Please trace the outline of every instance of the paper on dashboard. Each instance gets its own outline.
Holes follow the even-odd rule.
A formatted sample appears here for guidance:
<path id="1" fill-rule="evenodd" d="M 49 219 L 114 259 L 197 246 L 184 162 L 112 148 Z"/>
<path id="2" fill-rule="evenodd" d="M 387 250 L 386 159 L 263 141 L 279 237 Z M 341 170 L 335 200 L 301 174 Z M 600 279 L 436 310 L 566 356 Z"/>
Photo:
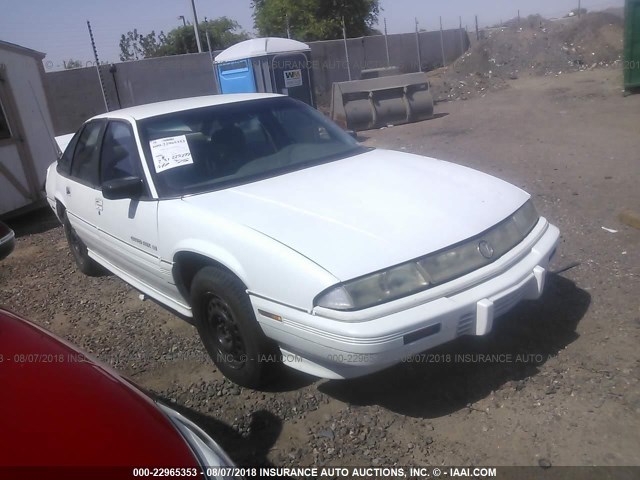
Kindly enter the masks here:
<path id="1" fill-rule="evenodd" d="M 180 136 L 167 137 L 150 141 L 150 148 L 156 173 L 160 173 L 167 170 L 186 165 L 193 164 L 193 160 L 185 134 Z"/>

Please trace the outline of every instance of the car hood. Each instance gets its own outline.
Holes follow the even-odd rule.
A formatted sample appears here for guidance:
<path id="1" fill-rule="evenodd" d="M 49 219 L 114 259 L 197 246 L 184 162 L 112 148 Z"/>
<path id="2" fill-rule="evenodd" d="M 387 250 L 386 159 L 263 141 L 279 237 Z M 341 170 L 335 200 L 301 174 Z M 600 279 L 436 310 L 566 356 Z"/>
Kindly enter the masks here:
<path id="1" fill-rule="evenodd" d="M 244 225 L 276 240 L 305 256 L 343 281 L 425 255 L 476 235 L 491 227 L 511 214 L 529 199 L 528 193 L 504 181 L 469 168 L 436 159 L 404 153 L 377 149 L 351 157 L 228 189 L 182 198 L 187 204 Z"/>

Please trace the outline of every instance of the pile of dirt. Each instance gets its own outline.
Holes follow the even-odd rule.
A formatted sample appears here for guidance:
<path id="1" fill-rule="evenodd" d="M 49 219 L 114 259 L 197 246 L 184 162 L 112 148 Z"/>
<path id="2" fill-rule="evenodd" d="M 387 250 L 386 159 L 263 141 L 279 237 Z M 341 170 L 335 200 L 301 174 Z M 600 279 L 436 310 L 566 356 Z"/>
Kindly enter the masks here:
<path id="1" fill-rule="evenodd" d="M 483 31 L 483 37 L 468 52 L 447 68 L 435 74 L 438 79 L 434 84 L 439 99 L 465 99 L 492 90 L 505 88 L 510 80 L 514 80 L 524 75 L 561 75 L 565 73 L 614 65 L 619 63 L 622 55 L 624 23 L 620 17 L 606 12 L 596 12 L 577 17 L 566 18 L 550 21 L 536 14 L 524 19 L 514 19 L 507 22 L 501 27 Z"/>

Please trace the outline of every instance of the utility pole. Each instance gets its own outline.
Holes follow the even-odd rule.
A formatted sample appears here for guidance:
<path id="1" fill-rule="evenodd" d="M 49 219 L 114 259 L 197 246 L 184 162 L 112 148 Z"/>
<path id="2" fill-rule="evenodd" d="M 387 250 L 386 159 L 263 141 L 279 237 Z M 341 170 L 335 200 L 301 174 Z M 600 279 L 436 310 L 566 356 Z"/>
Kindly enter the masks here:
<path id="1" fill-rule="evenodd" d="M 181 19 L 183 23 L 183 27 L 186 27 L 186 20 L 184 16 L 182 15 L 178 16 L 178 19 Z"/>
<path id="2" fill-rule="evenodd" d="M 104 104 L 107 112 L 111 111 L 110 110 L 109 104 L 107 99 L 104 80 L 99 66 L 99 61 L 96 47 L 91 27 L 90 23 L 87 19 L 87 24 L 94 56 L 96 64 L 96 67 L 101 88 Z"/>
<path id="3" fill-rule="evenodd" d="M 479 16 L 475 15 L 475 22 L 476 38 L 479 42 L 480 38 L 479 33 L 478 21 L 478 17 Z"/>
<path id="4" fill-rule="evenodd" d="M 202 49 L 199 35 L 198 26 L 198 22 L 195 4 L 195 0 L 191 0 L 194 22 L 194 30 L 196 42 L 198 50 L 198 53 L 202 53 Z"/>
<path id="5" fill-rule="evenodd" d="M 578 0 L 578 16 L 580 19 L 581 15 L 581 0 Z"/>
<path id="6" fill-rule="evenodd" d="M 290 27 L 288 14 L 285 14 L 286 28 L 287 38 L 290 39 L 291 39 Z"/>

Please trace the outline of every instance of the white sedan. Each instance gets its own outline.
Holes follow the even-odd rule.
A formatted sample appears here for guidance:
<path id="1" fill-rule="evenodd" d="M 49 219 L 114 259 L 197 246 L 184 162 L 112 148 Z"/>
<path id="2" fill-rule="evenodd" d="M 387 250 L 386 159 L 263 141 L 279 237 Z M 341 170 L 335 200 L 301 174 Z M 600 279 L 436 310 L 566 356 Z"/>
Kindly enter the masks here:
<path id="1" fill-rule="evenodd" d="M 493 320 L 523 299 L 537 299 L 542 293 L 546 271 L 559 239 L 559 230 L 536 212 L 528 193 L 499 179 L 459 165 L 415 155 L 364 147 L 314 109 L 285 96 L 266 94 L 239 94 L 173 100 L 110 112 L 90 119 L 72 138 L 60 160 L 49 168 L 46 187 L 48 200 L 64 227 L 75 260 L 82 273 L 94 274 L 104 267 L 196 326 L 206 348 L 220 371 L 235 383 L 257 388 L 278 362 L 323 378 L 352 378 L 380 370 L 462 335 L 484 335 L 492 329 Z"/>

